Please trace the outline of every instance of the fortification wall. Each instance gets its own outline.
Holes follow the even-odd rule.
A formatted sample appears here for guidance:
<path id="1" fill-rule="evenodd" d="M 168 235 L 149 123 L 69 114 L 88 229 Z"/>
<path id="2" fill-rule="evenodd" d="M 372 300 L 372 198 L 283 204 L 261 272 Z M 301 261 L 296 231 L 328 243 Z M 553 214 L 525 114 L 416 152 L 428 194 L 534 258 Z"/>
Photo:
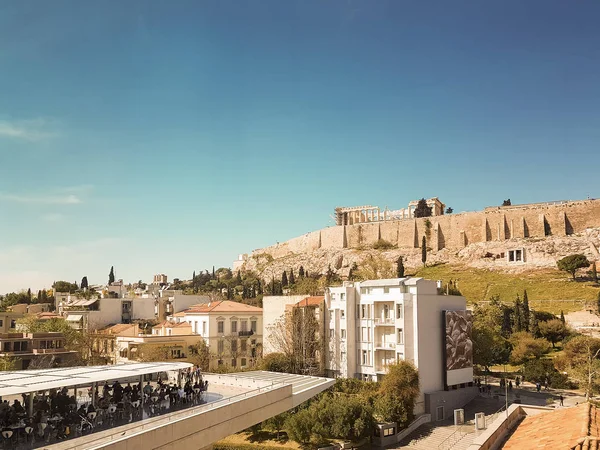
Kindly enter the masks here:
<path id="1" fill-rule="evenodd" d="M 267 253 L 276 259 L 294 253 L 303 253 L 321 249 L 363 248 L 372 246 L 381 238 L 403 249 L 412 249 L 420 247 L 423 235 L 427 237 L 427 246 L 434 251 L 445 249 L 458 251 L 470 244 L 482 242 L 503 241 L 513 238 L 523 238 L 551 236 L 565 236 L 582 232 L 587 228 L 600 227 L 600 200 L 585 200 L 554 204 L 537 204 L 508 207 L 488 208 L 484 211 L 445 215 L 425 218 L 356 224 L 352 225 L 330 227 L 301 236 L 280 244 L 256 251 L 252 254 Z"/>

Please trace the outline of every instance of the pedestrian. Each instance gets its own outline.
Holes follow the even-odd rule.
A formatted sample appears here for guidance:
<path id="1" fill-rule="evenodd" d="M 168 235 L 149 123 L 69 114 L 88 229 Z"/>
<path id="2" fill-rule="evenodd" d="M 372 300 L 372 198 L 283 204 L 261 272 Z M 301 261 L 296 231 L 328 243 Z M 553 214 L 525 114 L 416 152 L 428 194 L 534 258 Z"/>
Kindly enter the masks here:
<path id="1" fill-rule="evenodd" d="M 520 377 L 517 376 L 515 381 L 517 389 L 518 387 L 519 389 L 520 383 Z"/>
<path id="2" fill-rule="evenodd" d="M 510 380 L 509 383 L 508 387 L 510 392 L 511 390 L 512 392 L 513 387 L 512 380 Z"/>
<path id="3" fill-rule="evenodd" d="M 560 406 L 564 406 L 563 402 L 564 398 L 563 399 L 562 393 L 560 394 L 559 395 Z"/>
<path id="4" fill-rule="evenodd" d="M 536 389 L 538 393 L 541 391 L 541 384 L 538 380 L 538 382 L 536 382 Z"/>
<path id="5" fill-rule="evenodd" d="M 549 382 L 548 378 L 545 378 L 544 385 L 544 389 L 547 390 L 548 390 Z"/>

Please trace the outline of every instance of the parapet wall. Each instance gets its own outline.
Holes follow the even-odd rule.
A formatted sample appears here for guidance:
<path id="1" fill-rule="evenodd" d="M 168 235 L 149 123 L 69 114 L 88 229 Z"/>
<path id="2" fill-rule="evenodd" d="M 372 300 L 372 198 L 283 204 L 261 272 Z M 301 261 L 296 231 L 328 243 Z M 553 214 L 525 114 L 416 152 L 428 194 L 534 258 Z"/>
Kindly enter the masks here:
<path id="1" fill-rule="evenodd" d="M 446 249 L 458 251 L 470 244 L 481 242 L 502 241 L 514 238 L 542 238 L 546 236 L 565 236 L 582 232 L 587 228 L 600 227 L 600 200 L 584 200 L 553 204 L 516 205 L 507 207 L 487 208 L 483 211 L 444 215 L 425 218 L 375 222 L 324 228 L 273 246 L 254 251 L 253 256 L 265 253 L 269 254 L 275 259 L 293 254 L 306 253 L 319 249 L 370 248 L 381 238 L 400 248 L 417 248 L 421 246 L 422 237 L 426 236 L 428 247 L 435 251 Z"/>

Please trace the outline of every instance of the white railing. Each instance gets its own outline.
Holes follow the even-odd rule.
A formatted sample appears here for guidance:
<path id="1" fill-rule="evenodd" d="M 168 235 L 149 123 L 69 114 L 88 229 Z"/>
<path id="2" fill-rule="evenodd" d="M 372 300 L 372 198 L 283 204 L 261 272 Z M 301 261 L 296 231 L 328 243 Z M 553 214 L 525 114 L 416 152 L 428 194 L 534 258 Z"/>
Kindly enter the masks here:
<path id="1" fill-rule="evenodd" d="M 461 425 L 459 425 L 454 432 L 438 445 L 438 450 L 449 450 L 459 442 L 462 438 L 466 436 L 467 433 L 461 429 Z"/>
<path id="2" fill-rule="evenodd" d="M 423 424 L 431 422 L 431 414 L 423 414 L 418 417 L 410 424 L 406 428 L 396 435 L 396 442 L 400 442 L 410 434 L 417 428 Z"/>
<path id="3" fill-rule="evenodd" d="M 395 323 L 395 319 L 393 318 L 376 318 L 375 317 L 374 322 L 376 325 L 394 325 Z"/>
<path id="4" fill-rule="evenodd" d="M 375 344 L 376 349 L 377 348 L 394 349 L 396 348 L 396 343 L 383 342 L 379 342 Z"/>

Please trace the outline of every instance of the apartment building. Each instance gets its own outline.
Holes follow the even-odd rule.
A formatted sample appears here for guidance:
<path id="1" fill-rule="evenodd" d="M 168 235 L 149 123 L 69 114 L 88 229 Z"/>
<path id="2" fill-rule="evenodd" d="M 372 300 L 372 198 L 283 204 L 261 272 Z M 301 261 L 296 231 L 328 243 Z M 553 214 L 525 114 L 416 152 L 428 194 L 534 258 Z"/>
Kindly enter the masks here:
<path id="1" fill-rule="evenodd" d="M 11 312 L 0 312 L 0 333 L 4 334 L 5 333 L 9 333 L 17 331 L 17 320 L 23 317 L 23 313 Z"/>
<path id="2" fill-rule="evenodd" d="M 325 298 L 325 332 L 327 341 L 326 376 L 350 377 L 376 381 L 385 376 L 388 365 L 401 360 L 412 362 L 419 371 L 421 395 L 417 402 L 416 412 L 430 412 L 437 403 L 444 402 L 446 408 L 436 412 L 437 417 L 445 417 L 452 413 L 450 407 L 460 403 L 472 393 L 472 389 L 465 395 L 444 393 L 472 386 L 473 376 L 472 359 L 458 370 L 448 370 L 446 354 L 446 316 L 450 311 L 465 316 L 466 300 L 460 296 L 440 295 L 436 282 L 419 278 L 402 278 L 352 282 L 345 282 L 343 286 L 327 288 Z M 471 344 L 470 335 L 464 334 Z"/>
<path id="3" fill-rule="evenodd" d="M 15 359 L 16 363 L 15 370 L 21 370 L 37 368 L 41 369 L 71 364 L 78 359 L 78 352 L 66 350 L 64 346 L 65 342 L 64 334 L 51 332 L 47 333 L 20 333 L 12 332 L 0 334 L 0 358 L 10 357 Z"/>
<path id="4" fill-rule="evenodd" d="M 208 345 L 211 357 L 210 369 L 224 365 L 243 368 L 254 366 L 258 358 L 262 356 L 263 312 L 262 308 L 231 301 L 215 301 L 207 304 L 199 305 L 173 315 L 172 320 L 177 323 L 187 322 L 191 325 L 193 333 L 202 337 Z"/>

